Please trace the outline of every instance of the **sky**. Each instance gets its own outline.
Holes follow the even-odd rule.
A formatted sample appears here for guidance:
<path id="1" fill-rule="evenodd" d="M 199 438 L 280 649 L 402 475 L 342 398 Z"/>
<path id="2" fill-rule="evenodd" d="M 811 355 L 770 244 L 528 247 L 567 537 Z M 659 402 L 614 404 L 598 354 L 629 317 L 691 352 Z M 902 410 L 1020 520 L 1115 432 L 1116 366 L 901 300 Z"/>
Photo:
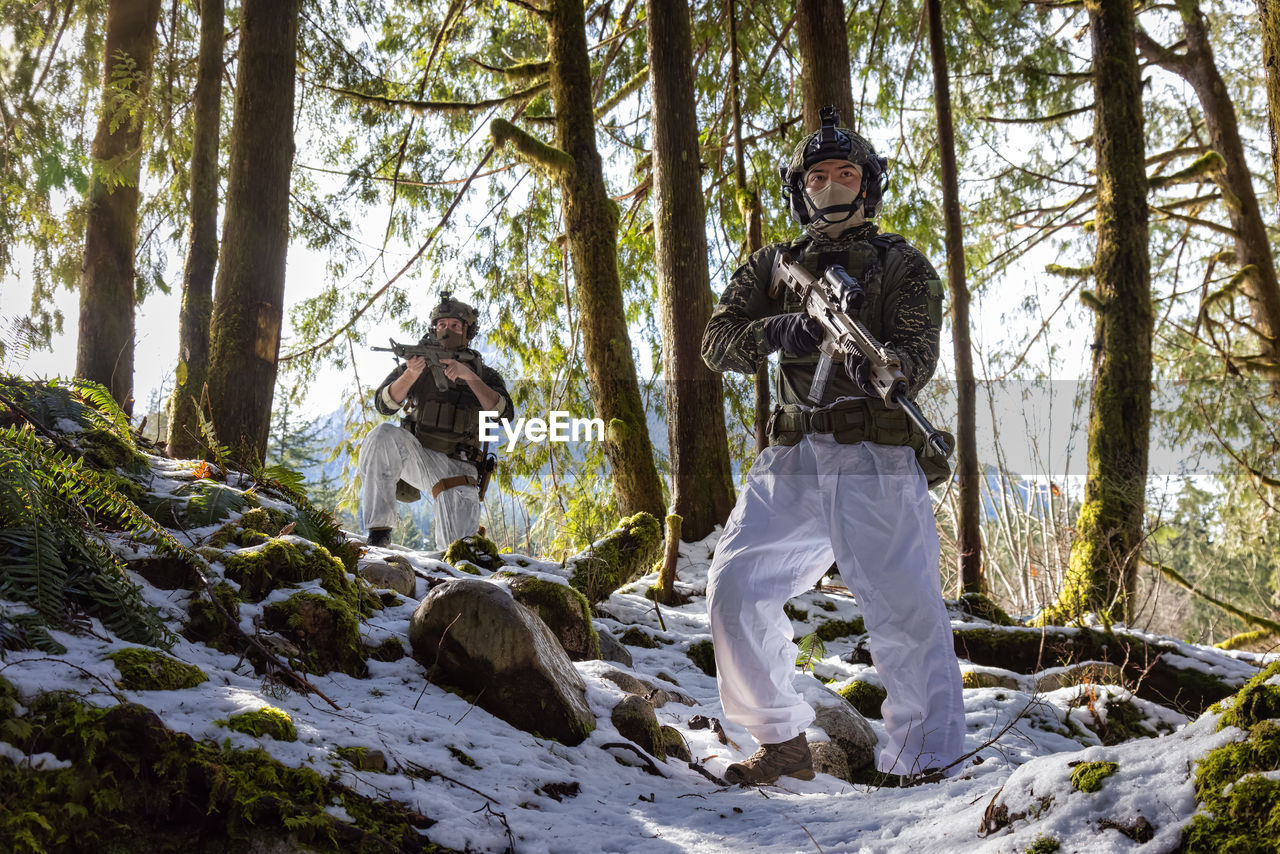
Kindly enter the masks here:
<path id="1" fill-rule="evenodd" d="M 1171 851 L 1195 810 L 1190 769 L 1210 749 L 1244 736 L 1239 729 L 1218 730 L 1216 713 L 1193 720 L 1136 698 L 1144 723 L 1164 734 L 1104 748 L 1096 736 L 1085 692 L 1094 691 L 1094 708 L 1105 714 L 1107 700 L 1131 697 L 1119 686 L 1100 684 L 1051 689 L 1042 680 L 1063 673 L 1063 667 L 1028 675 L 962 663 L 960 667 L 1005 680 L 1006 687 L 965 690 L 966 750 L 975 754 L 952 780 L 905 789 L 853 785 L 822 773 L 807 783 L 788 778 L 757 790 L 720 785 L 675 759 L 658 763 L 659 777 L 645 772 L 632 752 L 604 746 L 623 739 L 610 723 L 610 711 L 624 695 L 604 674 L 616 669 L 688 697 L 692 705 L 670 702 L 656 711 L 660 723 L 677 728 L 698 764 L 717 778 L 756 748 L 746 732 L 723 716 L 714 679 L 703 674 L 685 654 L 692 643 L 710 638 L 704 596 L 709 558 L 719 532 L 701 542 L 681 545 L 677 590 L 691 596 L 688 605 L 662 608 L 663 625 L 642 592 L 656 577 L 644 577 L 601 603 L 595 629 L 617 636 L 634 627 L 660 640 L 656 649 L 629 647 L 633 665 L 591 660 L 572 664 L 582 678 L 598 728 L 574 748 L 525 733 L 427 681 L 423 666 L 408 656 L 396 662 L 371 662 L 367 680 L 337 674 L 315 677 L 317 686 L 341 708 L 338 712 L 313 696 L 263 694 L 262 680 L 243 659 L 180 639 L 171 654 L 212 677 L 196 689 L 119 693 L 153 709 L 168 728 L 242 749 L 260 747 L 285 764 L 331 773 L 361 794 L 398 799 L 434 820 L 428 839 L 457 850 L 500 853 L 511 843 L 516 854 L 740 852 L 1021 852 L 1044 835 L 1059 840 L 1062 852 L 1129 852 L 1139 846 L 1118 831 L 1099 827 L 1101 819 L 1132 828 L 1141 816 L 1154 827 L 1154 838 L 1142 851 Z M 7 651 L 3 673 L 28 700 L 34 692 L 67 689 L 100 706 L 116 702 L 101 689 L 120 678 L 107 654 L 126 647 L 94 619 L 91 633 L 53 635 L 69 649 L 64 655 Z M 474 578 L 428 554 L 394 548 L 370 551 L 370 559 L 398 552 L 418 573 L 416 592 L 362 623 L 360 632 L 371 645 L 394 637 L 408 650 L 409 621 L 430 579 Z M 878 683 L 875 667 L 845 662 L 854 638 L 832 640 L 810 674 L 796 671 L 797 686 L 804 694 L 856 680 Z M 1239 683 L 1255 674 L 1264 657 L 1178 643 L 1184 664 Z M 846 590 L 829 584 L 823 592 L 809 591 L 791 602 L 806 614 L 794 626 L 799 637 L 827 619 L 850 619 L 860 611 Z M 269 705 L 288 712 L 300 736 L 292 743 L 230 731 L 219 720 Z M 1114 761 L 1119 769 L 1096 794 L 1073 791 L 1069 779 L 1076 763 Z M 133 576 L 171 625 L 181 623 L 191 593 L 158 590 Z M 335 753 L 340 746 L 382 750 L 391 765 L 387 774 L 356 770 Z M 171 490 L 191 477 L 189 463 L 154 458 L 157 492 Z M 561 565 L 508 554 L 510 569 L 562 584 Z M 36 767 L 59 767 L 60 758 L 0 745 L 0 754 Z M 998 830 L 984 830 L 984 815 L 992 805 L 1027 815 Z M 691 727 L 695 714 L 722 720 L 729 744 L 721 744 L 710 730 Z M 252 631 L 259 608 L 296 591 L 282 589 L 257 606 L 242 605 L 241 625 Z M 549 783 L 576 783 L 581 793 L 557 800 L 538 791 Z M 428 782 L 402 773 L 411 763 L 441 773 Z M 988 626 L 953 609 L 953 627 Z M 115 542 L 117 553 L 134 557 L 147 547 Z M 885 744 L 882 721 L 870 718 L 872 731 Z M 808 730 L 810 742 L 828 739 L 816 725 Z M 197 539 L 217 526 L 186 532 Z M 22 607 L 0 601 L 8 614 Z"/>

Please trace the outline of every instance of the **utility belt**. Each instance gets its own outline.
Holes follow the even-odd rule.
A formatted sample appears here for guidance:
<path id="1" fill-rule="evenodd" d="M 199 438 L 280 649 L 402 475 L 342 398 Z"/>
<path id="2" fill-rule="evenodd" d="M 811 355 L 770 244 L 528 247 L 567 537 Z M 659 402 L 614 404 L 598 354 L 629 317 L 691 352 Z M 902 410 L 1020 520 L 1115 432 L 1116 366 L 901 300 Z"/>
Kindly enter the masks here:
<path id="1" fill-rule="evenodd" d="M 914 450 L 917 460 L 931 487 L 950 479 L 951 469 L 947 458 L 928 452 L 924 433 L 913 427 L 903 409 L 887 409 L 880 401 L 867 398 L 841 400 L 824 408 L 815 410 L 792 404 L 775 406 L 767 425 L 767 434 L 771 445 L 793 446 L 799 443 L 805 434 L 830 434 L 837 443 L 852 444 L 865 441 L 890 446 L 909 446 Z M 953 447 L 954 439 L 951 434 L 941 431 Z"/>

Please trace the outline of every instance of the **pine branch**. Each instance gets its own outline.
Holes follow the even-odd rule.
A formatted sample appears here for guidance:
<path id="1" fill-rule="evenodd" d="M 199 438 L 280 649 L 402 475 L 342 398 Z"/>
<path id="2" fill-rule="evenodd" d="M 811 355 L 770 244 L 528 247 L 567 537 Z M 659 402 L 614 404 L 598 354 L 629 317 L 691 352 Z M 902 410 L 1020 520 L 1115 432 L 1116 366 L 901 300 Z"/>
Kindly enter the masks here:
<path id="1" fill-rule="evenodd" d="M 982 116 L 978 117 L 980 121 L 1001 124 L 1043 124 L 1057 121 L 1092 111 L 1096 105 L 1091 103 L 1084 106 L 1045 116 L 1029 118 L 1003 118 L 992 116 Z"/>
<path id="2" fill-rule="evenodd" d="M 554 146 L 544 143 L 510 122 L 499 118 L 492 121 L 490 125 L 490 132 L 493 139 L 495 150 L 502 150 L 510 146 L 519 158 L 532 167 L 556 178 L 567 173 L 577 166 L 572 156 Z"/>
<path id="3" fill-rule="evenodd" d="M 550 69 L 550 61 L 545 59 L 518 63 L 508 66 L 496 66 L 472 57 L 473 64 L 487 71 L 503 75 L 507 80 L 528 80 L 538 78 L 548 74 Z"/>
<path id="4" fill-rule="evenodd" d="M 378 106 L 385 109 L 408 109 L 420 116 L 430 112 L 448 115 L 460 115 L 478 112 L 517 101 L 528 100 L 549 88 L 549 81 L 543 80 L 515 93 L 474 102 L 400 99 L 368 94 L 349 89 L 326 86 L 320 83 L 320 87 L 349 98 Z"/>

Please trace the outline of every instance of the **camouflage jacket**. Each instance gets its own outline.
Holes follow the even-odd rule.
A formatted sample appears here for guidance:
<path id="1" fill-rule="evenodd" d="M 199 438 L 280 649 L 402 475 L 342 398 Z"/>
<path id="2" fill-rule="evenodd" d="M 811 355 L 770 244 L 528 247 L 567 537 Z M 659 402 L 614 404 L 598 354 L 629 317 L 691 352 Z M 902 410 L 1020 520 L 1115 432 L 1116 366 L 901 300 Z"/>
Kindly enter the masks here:
<path id="1" fill-rule="evenodd" d="M 763 331 L 769 316 L 801 310 L 798 298 L 789 293 L 774 299 L 768 295 L 773 263 L 778 253 L 786 251 L 814 275 L 839 262 L 865 287 L 866 299 L 860 318 L 874 337 L 899 357 L 912 398 L 933 374 L 938 360 L 943 291 L 939 276 L 926 257 L 897 234 L 879 235 L 877 226 L 869 223 L 838 243 L 815 239 L 809 233 L 789 243 L 772 244 L 756 252 L 735 272 L 704 332 L 702 358 L 712 370 L 754 373 L 771 353 Z M 809 405 L 807 397 L 820 354 L 816 353 L 801 357 L 782 351 L 777 376 L 776 402 Z M 823 406 L 841 397 L 864 396 L 841 369 L 833 370 Z"/>
<path id="2" fill-rule="evenodd" d="M 465 381 L 457 381 L 443 393 L 437 389 L 430 371 L 425 371 L 413 385 L 401 407 L 395 407 L 384 392 L 407 368 L 401 363 L 386 377 L 374 392 L 375 409 L 382 415 L 392 415 L 404 407 L 402 426 L 412 431 L 424 447 L 450 455 L 458 454 L 460 445 L 466 449 L 465 457 L 479 449 L 479 414 L 482 408 L 479 400 Z M 494 369 L 484 365 L 478 353 L 472 350 L 476 357 L 473 369 L 483 382 L 500 396 L 497 418 L 512 418 L 514 410 L 510 395 L 500 374 Z"/>

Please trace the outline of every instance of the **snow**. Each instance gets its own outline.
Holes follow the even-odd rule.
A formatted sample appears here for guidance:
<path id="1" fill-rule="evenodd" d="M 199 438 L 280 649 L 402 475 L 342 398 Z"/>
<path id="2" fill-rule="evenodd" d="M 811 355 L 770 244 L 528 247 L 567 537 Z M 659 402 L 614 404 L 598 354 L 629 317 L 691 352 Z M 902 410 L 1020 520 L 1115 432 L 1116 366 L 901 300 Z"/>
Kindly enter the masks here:
<path id="1" fill-rule="evenodd" d="M 693 699 L 693 707 L 674 701 L 657 710 L 658 721 L 680 730 L 697 762 L 716 777 L 757 747 L 745 731 L 723 717 L 714 679 L 703 674 L 685 654 L 690 644 L 711 637 L 703 597 L 715 534 L 701 543 L 681 545 L 678 590 L 693 597 L 686 606 L 657 608 L 641 594 L 656 578 L 641 579 L 601 604 L 596 627 L 616 635 L 635 625 L 659 640 L 656 650 L 628 646 L 635 663 L 577 662 L 598 727 L 581 746 L 570 747 L 520 731 L 426 680 L 424 667 L 407 656 L 394 663 L 371 661 L 365 680 L 336 673 L 310 678 L 339 707 L 268 684 L 241 658 L 180 639 L 170 654 L 207 672 L 210 681 L 188 691 L 123 691 L 109 653 L 128 647 L 96 622 L 83 634 L 52 633 L 68 652 L 56 656 L 34 651 L 7 653 L 1 672 L 26 700 L 38 692 L 68 689 L 101 706 L 129 700 L 151 707 L 170 729 L 241 748 L 260 747 L 286 764 L 334 774 L 358 793 L 400 800 L 436 821 L 426 834 L 434 843 L 465 851 L 572 852 L 1017 852 L 1044 834 L 1058 838 L 1062 851 L 1124 852 L 1139 846 L 1118 830 L 1144 818 L 1155 830 L 1143 852 L 1172 851 L 1195 810 L 1191 776 L 1199 756 L 1244 734 L 1233 728 L 1219 732 L 1212 712 L 1192 721 L 1144 700 L 1132 699 L 1157 737 L 1103 747 L 1090 727 L 1105 716 L 1106 700 L 1132 697 L 1120 686 L 1075 686 L 1036 694 L 1035 678 L 962 663 L 963 668 L 1014 676 L 1018 688 L 966 689 L 967 749 L 975 755 L 955 778 L 905 789 L 854 785 L 826 775 L 754 789 L 720 786 L 676 759 L 659 764 L 661 778 L 647 773 L 635 753 L 603 746 L 624 740 L 610 724 L 609 712 L 624 693 L 602 674 L 614 668 Z M 1177 646 L 1179 663 L 1242 682 L 1269 658 L 1150 638 Z M 290 744 L 228 730 L 219 721 L 263 706 L 276 706 L 292 716 L 299 739 Z M 843 589 L 807 592 L 792 603 L 809 615 L 795 624 L 798 636 L 824 621 L 857 616 L 857 603 Z M 855 639 L 828 641 L 825 655 L 803 679 L 879 681 L 873 666 L 842 661 Z M 418 601 L 405 597 L 361 624 L 369 644 L 397 636 L 408 651 L 409 621 Z M 1114 761 L 1119 770 L 1093 795 L 1073 790 L 1069 778 L 1076 763 Z M 157 590 L 135 575 L 147 599 L 176 627 L 185 616 L 189 592 Z M 417 594 L 426 594 L 425 576 L 463 576 L 432 554 L 398 549 L 420 576 Z M 382 750 L 390 773 L 357 770 L 336 752 L 349 746 Z M 26 756 L 12 745 L 0 745 L 0 757 L 37 768 L 63 767 L 54 755 Z M 510 554 L 511 568 L 562 580 L 561 566 Z M 694 714 L 720 719 L 730 743 L 722 745 L 710 729 L 690 729 Z M 1016 820 L 987 833 L 983 816 L 1000 805 Z M 579 784 L 578 794 L 558 794 L 554 784 Z M 0 603 L 9 614 L 26 609 L 16 603 Z M 870 723 L 884 744 L 883 724 L 873 718 Z M 955 625 L 973 625 L 973 619 L 956 614 Z M 157 478 L 157 488 L 181 481 Z M 1093 715 L 1084 693 L 1093 691 Z"/>

